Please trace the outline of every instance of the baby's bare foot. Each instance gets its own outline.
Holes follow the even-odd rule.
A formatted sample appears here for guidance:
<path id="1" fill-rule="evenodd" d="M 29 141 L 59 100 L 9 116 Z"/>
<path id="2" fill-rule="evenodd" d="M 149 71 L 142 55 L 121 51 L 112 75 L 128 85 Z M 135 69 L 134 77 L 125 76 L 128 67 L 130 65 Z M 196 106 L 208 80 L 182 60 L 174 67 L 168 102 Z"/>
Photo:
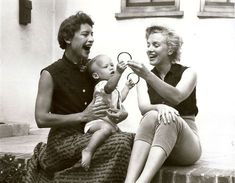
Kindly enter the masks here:
<path id="1" fill-rule="evenodd" d="M 92 155 L 92 153 L 88 150 L 87 149 L 83 149 L 82 152 L 82 159 L 81 164 L 83 168 L 84 168 L 87 172 L 90 166 Z"/>

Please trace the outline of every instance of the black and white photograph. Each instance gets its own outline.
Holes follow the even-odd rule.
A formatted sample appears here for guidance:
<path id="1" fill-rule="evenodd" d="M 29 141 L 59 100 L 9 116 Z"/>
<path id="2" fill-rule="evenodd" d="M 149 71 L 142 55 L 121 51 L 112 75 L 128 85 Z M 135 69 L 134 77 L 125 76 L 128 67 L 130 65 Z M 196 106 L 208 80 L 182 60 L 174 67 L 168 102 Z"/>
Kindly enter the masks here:
<path id="1" fill-rule="evenodd" d="M 59 0 L 0 0 L 0 183 L 235 183 L 235 44 L 235 0 Z"/>

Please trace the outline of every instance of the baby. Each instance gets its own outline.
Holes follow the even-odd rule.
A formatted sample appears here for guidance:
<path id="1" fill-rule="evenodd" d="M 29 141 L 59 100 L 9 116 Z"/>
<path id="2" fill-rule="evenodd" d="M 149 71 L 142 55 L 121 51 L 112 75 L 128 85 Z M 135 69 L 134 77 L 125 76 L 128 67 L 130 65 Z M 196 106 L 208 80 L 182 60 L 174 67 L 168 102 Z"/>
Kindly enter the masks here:
<path id="1" fill-rule="evenodd" d="M 88 63 L 88 68 L 91 75 L 97 82 L 95 87 L 93 96 L 96 102 L 103 102 L 109 106 L 109 110 L 107 112 L 107 116 L 92 121 L 87 123 L 85 127 L 85 133 L 93 133 L 93 134 L 86 148 L 82 152 L 82 160 L 81 164 L 83 168 L 87 171 L 91 163 L 91 159 L 97 147 L 106 139 L 113 133 L 119 131 L 117 124 L 122 121 L 119 120 L 121 117 L 123 121 L 128 115 L 121 103 L 126 99 L 130 89 L 135 85 L 132 80 L 127 81 L 124 87 L 120 93 L 116 88 L 122 74 L 127 67 L 124 62 L 119 62 L 115 71 L 114 65 L 112 61 L 108 56 L 104 55 L 99 55 L 94 58 Z M 115 114 L 123 115 L 119 118 L 114 118 Z"/>

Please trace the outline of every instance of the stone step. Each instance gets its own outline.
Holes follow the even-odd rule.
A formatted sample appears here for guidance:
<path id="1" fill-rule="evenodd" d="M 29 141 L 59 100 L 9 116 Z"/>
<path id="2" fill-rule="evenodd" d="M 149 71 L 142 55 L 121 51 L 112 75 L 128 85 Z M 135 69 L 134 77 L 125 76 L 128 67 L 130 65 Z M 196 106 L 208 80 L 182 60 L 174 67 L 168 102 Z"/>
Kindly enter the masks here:
<path id="1" fill-rule="evenodd" d="M 235 169 L 217 168 L 208 166 L 203 160 L 199 160 L 195 165 L 182 167 L 178 166 L 163 166 L 152 181 L 151 183 L 235 183 Z M 15 158 L 21 162 L 27 163 L 27 161 L 31 156 L 33 154 L 15 153 L 7 153 L 15 156 Z M 5 153 L 0 153 L 0 157 L 4 156 Z"/>
<path id="2" fill-rule="evenodd" d="M 221 143 L 218 143 L 218 141 L 215 141 L 219 148 L 215 152 L 213 148 L 209 150 L 203 148 L 202 155 L 201 159 L 194 165 L 185 167 L 175 166 L 163 166 L 154 179 L 151 183 L 235 183 L 235 147 L 233 146 L 227 149 L 221 149 Z M 16 137 L 9 137 L 0 139 L 0 157 L 6 154 L 11 154 L 21 161 L 26 163 L 31 156 L 34 148 L 38 142 L 46 142 L 49 129 L 39 129 L 32 131 L 30 130 L 29 135 Z M 207 147 L 208 144 L 204 144 L 203 147 Z"/>
<path id="3" fill-rule="evenodd" d="M 199 162 L 196 165 L 184 167 L 174 166 L 163 166 L 154 179 L 151 183 L 235 183 L 235 169 L 221 169 L 205 166 Z"/>
<path id="4" fill-rule="evenodd" d="M 12 122 L 2 123 L 1 121 L 0 126 L 0 138 L 8 137 L 19 136 L 28 135 L 29 133 L 29 131 L 30 125 L 25 123 L 16 123 Z"/>

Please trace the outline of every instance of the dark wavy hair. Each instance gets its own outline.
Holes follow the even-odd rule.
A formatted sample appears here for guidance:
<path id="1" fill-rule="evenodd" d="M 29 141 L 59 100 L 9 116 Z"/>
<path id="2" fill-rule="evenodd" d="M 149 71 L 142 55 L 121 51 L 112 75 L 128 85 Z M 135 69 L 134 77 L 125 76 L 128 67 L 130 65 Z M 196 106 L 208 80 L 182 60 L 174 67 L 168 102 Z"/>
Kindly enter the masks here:
<path id="1" fill-rule="evenodd" d="M 172 30 L 166 27 L 157 25 L 155 25 L 148 27 L 146 30 L 146 38 L 147 40 L 149 36 L 154 33 L 162 33 L 166 38 L 166 42 L 169 48 L 170 48 L 173 50 L 173 54 L 169 56 L 171 57 L 170 58 L 172 63 L 177 62 L 181 61 L 180 60 L 181 51 L 181 47 L 183 43 L 182 39 Z"/>
<path id="2" fill-rule="evenodd" d="M 74 15 L 71 16 L 64 20 L 61 24 L 59 30 L 57 39 L 58 39 L 59 44 L 62 49 L 65 49 L 67 45 L 68 44 L 64 41 L 69 39 L 73 38 L 74 35 L 76 31 L 80 30 L 81 24 L 88 24 L 92 27 L 94 24 L 94 23 L 90 17 L 86 14 L 80 11 Z"/>

